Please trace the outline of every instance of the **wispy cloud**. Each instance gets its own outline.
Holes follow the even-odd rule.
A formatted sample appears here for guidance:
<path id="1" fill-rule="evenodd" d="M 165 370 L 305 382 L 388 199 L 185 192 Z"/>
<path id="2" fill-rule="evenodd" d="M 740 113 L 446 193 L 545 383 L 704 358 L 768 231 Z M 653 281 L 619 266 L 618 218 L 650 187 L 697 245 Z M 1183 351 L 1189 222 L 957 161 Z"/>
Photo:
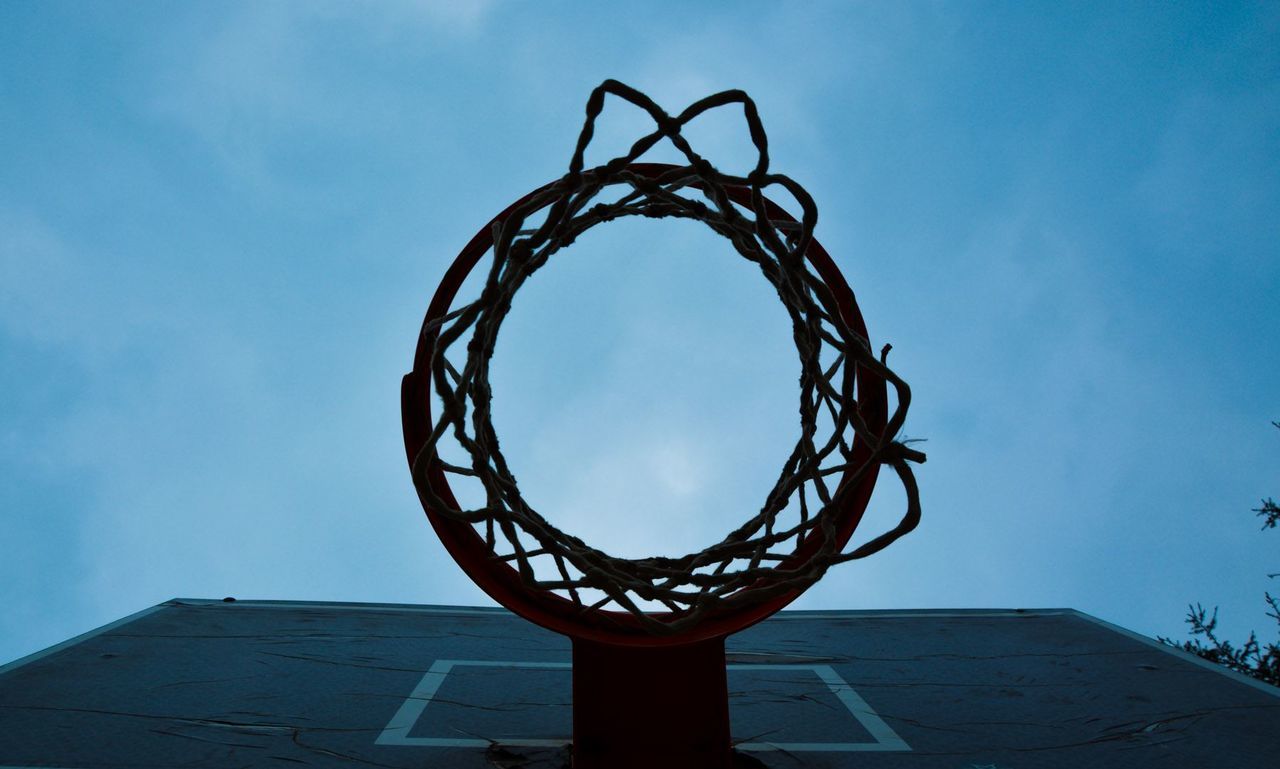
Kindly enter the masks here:
<path id="1" fill-rule="evenodd" d="M 743 87 L 758 100 L 777 168 L 807 185 L 823 210 L 818 233 L 854 286 L 876 342 L 894 342 L 891 360 L 916 389 L 908 432 L 926 438 L 925 520 L 918 532 L 871 561 L 835 570 L 804 599 L 811 605 L 1073 604 L 1152 632 L 1175 632 L 1185 600 L 1222 601 L 1233 616 L 1253 610 L 1272 556 L 1247 514 L 1274 471 L 1276 225 L 1274 11 L 1231 9 L 1197 20 L 1174 11 L 1156 28 L 1137 10 L 1090 9 L 1097 21 L 914 6 L 662 7 L 656 9 L 443 3 L 196 5 L 134 25 L 107 14 L 51 24 L 14 14 L 15 46 L 0 46 L 6 72 L 25 72 L 0 94 L 7 125 L 0 172 L 0 359 L 5 541 L 21 542 L 21 556 L 0 564 L 0 591 L 24 624 L 53 604 L 68 607 L 59 623 L 0 631 L 14 654 L 179 593 L 452 602 L 483 601 L 424 524 L 402 458 L 396 388 L 432 288 L 461 244 L 514 197 L 564 172 L 590 88 L 609 76 L 637 85 L 673 111 L 715 89 Z M 757 508 L 795 436 L 795 353 L 776 296 L 724 243 L 696 226 L 647 221 L 605 226 L 560 256 L 520 294 L 495 356 L 496 423 L 531 503 L 604 549 L 637 554 L 702 547 Z M 690 127 L 698 148 L 730 169 L 750 164 L 752 151 L 739 114 L 730 109 Z M 651 128 L 647 117 L 609 106 L 596 157 L 609 157 Z M 865 526 L 891 525 L 901 501 L 887 478 Z"/>

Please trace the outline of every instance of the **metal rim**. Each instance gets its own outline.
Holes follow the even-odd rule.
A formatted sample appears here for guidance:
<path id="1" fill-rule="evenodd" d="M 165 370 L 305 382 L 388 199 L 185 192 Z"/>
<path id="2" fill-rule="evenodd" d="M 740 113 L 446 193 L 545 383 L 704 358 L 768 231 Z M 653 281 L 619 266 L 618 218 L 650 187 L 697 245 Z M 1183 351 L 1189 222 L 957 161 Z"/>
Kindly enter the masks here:
<path id="1" fill-rule="evenodd" d="M 527 589 L 514 568 L 491 557 L 490 549 L 470 524 L 448 519 L 423 502 L 425 513 L 447 551 L 480 588 L 499 603 L 528 620 L 559 633 L 598 642 L 640 646 L 671 646 L 725 636 L 758 622 L 786 606 L 803 592 L 801 588 L 758 603 L 713 614 L 691 629 L 668 637 L 649 634 L 626 612 L 600 610 L 586 614 L 573 602 L 554 593 Z M 410 464 L 423 446 L 432 424 L 430 363 L 436 339 L 434 332 L 419 334 L 412 371 L 404 377 L 402 388 L 402 419 L 407 457 Z M 447 314 L 460 286 L 492 245 L 492 229 L 487 223 L 465 246 L 444 275 L 427 310 L 424 326 Z M 824 247 L 814 238 L 805 256 L 835 297 L 845 323 L 866 338 L 866 327 L 851 289 Z M 879 465 L 872 465 L 845 499 L 837 521 L 837 547 L 843 549 L 860 523 L 876 481 Z M 886 382 L 862 366 L 856 372 L 861 412 L 869 427 L 883 433 L 888 410 Z M 427 475 L 432 489 L 441 499 L 457 504 L 444 472 L 433 466 Z M 638 163 L 628 166 L 631 171 L 653 178 L 678 167 L 666 164 Z M 787 562 L 804 562 L 821 543 L 811 534 Z M 547 185 L 519 199 L 493 219 L 498 221 L 552 185 Z M 768 213 L 774 220 L 795 222 L 794 217 L 766 198 Z M 745 188 L 728 188 L 729 196 L 736 203 L 750 206 L 750 191 Z M 854 455 L 861 462 L 870 455 L 870 447 L 855 438 Z M 849 470 L 841 484 L 848 482 Z"/>

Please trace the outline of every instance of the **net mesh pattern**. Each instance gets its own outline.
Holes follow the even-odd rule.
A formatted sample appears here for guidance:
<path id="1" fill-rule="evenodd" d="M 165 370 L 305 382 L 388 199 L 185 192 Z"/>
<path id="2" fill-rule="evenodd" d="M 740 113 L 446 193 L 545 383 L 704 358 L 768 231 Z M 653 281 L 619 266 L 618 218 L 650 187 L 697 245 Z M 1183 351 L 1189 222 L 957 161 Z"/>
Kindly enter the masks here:
<path id="1" fill-rule="evenodd" d="M 753 101 L 742 91 L 727 91 L 704 98 L 673 117 L 636 89 L 608 80 L 591 94 L 584 125 L 567 173 L 492 224 L 491 258 L 478 298 L 425 325 L 422 333 L 434 337 L 429 373 L 441 406 L 429 437 L 413 463 L 414 482 L 425 504 L 443 516 L 472 525 L 496 558 L 514 567 L 529 590 L 556 592 L 587 612 L 624 610 L 636 616 L 647 631 L 660 634 L 680 633 L 714 612 L 755 603 L 809 586 L 834 564 L 874 554 L 916 527 L 920 516 L 919 494 L 909 462 L 923 462 L 925 456 L 897 439 L 910 402 L 910 388 L 886 364 L 887 345 L 878 357 L 865 339 L 843 320 L 834 294 L 806 258 L 818 212 L 810 195 L 792 179 L 769 171 L 768 141 Z M 799 437 L 760 508 L 716 544 L 682 557 L 616 558 L 559 529 L 527 502 L 502 452 L 491 418 L 490 364 L 500 327 L 524 281 L 589 228 L 628 216 L 685 218 L 701 222 L 723 237 L 771 283 L 789 316 L 800 364 Z M 892 466 L 906 491 L 905 511 L 895 527 L 848 550 L 842 549 L 836 521 L 848 494 L 878 465 Z M 680 129 L 703 112 L 728 105 L 741 106 L 759 160 L 746 177 L 722 173 L 690 146 Z M 584 156 L 607 96 L 619 97 L 645 110 L 657 126 L 625 154 L 594 168 L 584 169 Z M 858 400 L 857 372 L 863 368 L 891 385 L 895 397 L 883 431 L 868 426 Z M 482 487 L 484 503 L 466 509 L 439 496 L 428 480 L 430 467 Z M 663 138 L 671 142 L 688 162 L 655 176 L 635 171 L 631 164 Z M 799 221 L 771 214 L 764 192 L 775 185 L 790 194 L 802 209 Z M 451 441 L 459 461 L 444 461 L 441 442 Z M 729 190 L 749 191 L 750 205 L 738 205 Z"/>

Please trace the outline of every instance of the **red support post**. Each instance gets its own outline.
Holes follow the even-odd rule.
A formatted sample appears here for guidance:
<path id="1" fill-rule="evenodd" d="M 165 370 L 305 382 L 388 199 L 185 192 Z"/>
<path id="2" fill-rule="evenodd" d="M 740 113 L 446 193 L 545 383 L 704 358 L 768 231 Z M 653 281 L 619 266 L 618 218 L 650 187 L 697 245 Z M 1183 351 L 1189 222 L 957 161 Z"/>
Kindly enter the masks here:
<path id="1" fill-rule="evenodd" d="M 623 646 L 573 638 L 573 768 L 579 769 L 728 769 L 732 764 L 726 671 L 723 636 L 692 643 L 672 646 Z"/>

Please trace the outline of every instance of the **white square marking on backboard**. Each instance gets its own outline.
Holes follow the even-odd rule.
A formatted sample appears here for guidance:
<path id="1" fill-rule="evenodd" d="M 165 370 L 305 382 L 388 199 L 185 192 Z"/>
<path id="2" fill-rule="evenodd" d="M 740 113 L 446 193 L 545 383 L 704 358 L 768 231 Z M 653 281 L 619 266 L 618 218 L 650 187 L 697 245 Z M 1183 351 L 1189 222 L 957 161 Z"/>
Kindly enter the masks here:
<path id="1" fill-rule="evenodd" d="M 781 664 L 738 664 L 726 666 L 728 670 L 777 671 L 808 671 L 819 678 L 875 741 L 869 742 L 823 742 L 779 743 L 763 741 L 739 743 L 734 746 L 737 750 L 752 751 L 779 750 L 793 752 L 909 751 L 910 747 L 833 668 L 827 665 Z M 411 737 L 410 733 L 452 670 L 461 666 L 571 670 L 571 662 L 486 661 L 482 660 L 437 660 L 426 673 L 392 718 L 376 740 L 376 744 L 387 746 L 450 747 L 487 748 L 493 743 L 489 740 L 469 738 Z M 559 747 L 569 743 L 568 738 L 556 739 L 522 739 L 504 740 L 501 744 L 512 747 Z"/>

